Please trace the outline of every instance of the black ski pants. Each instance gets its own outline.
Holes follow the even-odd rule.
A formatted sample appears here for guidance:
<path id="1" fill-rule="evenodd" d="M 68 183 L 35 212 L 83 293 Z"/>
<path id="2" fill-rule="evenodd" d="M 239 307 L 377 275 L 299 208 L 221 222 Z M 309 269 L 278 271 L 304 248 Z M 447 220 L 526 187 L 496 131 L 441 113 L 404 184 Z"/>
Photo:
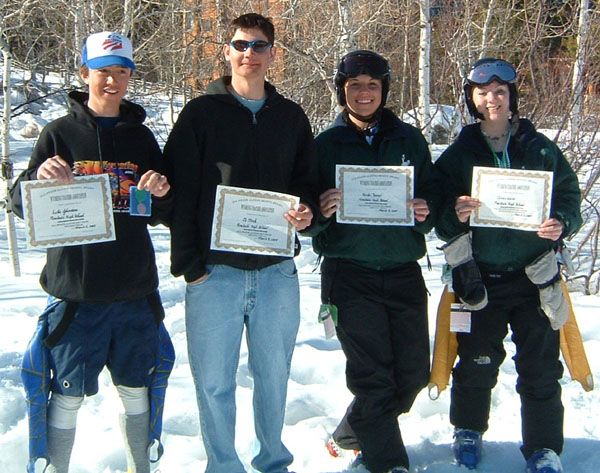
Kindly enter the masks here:
<path id="1" fill-rule="evenodd" d="M 414 261 L 389 270 L 376 270 L 365 268 L 346 260 L 326 258 L 322 265 L 322 300 L 338 306 L 337 334 L 347 359 L 346 372 L 347 386 L 356 398 L 347 420 L 357 437 L 368 468 L 373 473 L 381 473 L 395 466 L 409 467 L 409 461 L 402 439 L 398 422 L 399 414 L 409 411 L 419 391 L 426 386 L 429 378 L 430 360 L 427 314 L 427 293 L 419 264 Z"/>
<path id="2" fill-rule="evenodd" d="M 454 368 L 451 394 L 450 421 L 456 428 L 465 428 L 483 432 L 487 430 L 491 401 L 491 392 L 496 383 L 500 366 L 506 355 L 503 344 L 509 324 L 512 332 L 511 338 L 516 347 L 516 354 L 513 358 L 518 376 L 516 389 L 521 399 L 521 412 L 523 445 L 521 449 L 526 459 L 539 448 L 550 448 L 560 455 L 563 445 L 563 421 L 564 413 L 559 382 L 563 372 L 562 364 L 559 359 L 559 331 L 553 331 L 547 318 L 541 309 L 538 290 L 522 271 L 514 273 L 482 273 L 487 290 L 489 302 L 483 310 L 471 313 L 471 333 L 457 333 L 459 361 Z"/>

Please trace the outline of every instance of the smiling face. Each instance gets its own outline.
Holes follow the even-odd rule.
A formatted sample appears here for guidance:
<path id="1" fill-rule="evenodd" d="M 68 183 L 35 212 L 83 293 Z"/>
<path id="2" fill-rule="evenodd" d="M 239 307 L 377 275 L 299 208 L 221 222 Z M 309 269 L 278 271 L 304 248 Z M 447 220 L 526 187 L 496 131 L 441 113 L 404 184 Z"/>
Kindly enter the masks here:
<path id="1" fill-rule="evenodd" d="M 88 86 L 89 92 L 88 107 L 95 113 L 100 116 L 118 116 L 120 102 L 127 92 L 128 85 L 132 70 L 126 67 L 114 65 L 98 69 L 90 69 L 84 66 L 81 70 L 81 77 Z"/>
<path id="2" fill-rule="evenodd" d="M 238 51 L 229 44 L 225 44 L 223 52 L 227 61 L 231 63 L 232 76 L 235 78 L 244 78 L 247 80 L 264 80 L 268 69 L 275 57 L 275 48 L 270 46 L 265 52 L 258 53 L 251 47 L 247 48 L 246 51 Z M 266 35 L 259 28 L 253 28 L 249 29 L 237 29 L 231 41 L 239 40 L 252 41 L 262 40 L 268 42 Z"/>
<path id="3" fill-rule="evenodd" d="M 478 112 L 483 116 L 486 121 L 494 122 L 499 121 L 505 122 L 510 115 L 510 94 L 508 85 L 494 81 L 489 84 L 481 86 L 474 86 L 472 90 L 472 98 Z"/>
<path id="4" fill-rule="evenodd" d="M 378 110 L 382 102 L 382 81 L 365 74 L 347 79 L 344 85 L 344 89 L 346 100 L 346 106 L 355 116 L 369 118 Z M 351 113 L 351 118 L 355 118 Z"/>

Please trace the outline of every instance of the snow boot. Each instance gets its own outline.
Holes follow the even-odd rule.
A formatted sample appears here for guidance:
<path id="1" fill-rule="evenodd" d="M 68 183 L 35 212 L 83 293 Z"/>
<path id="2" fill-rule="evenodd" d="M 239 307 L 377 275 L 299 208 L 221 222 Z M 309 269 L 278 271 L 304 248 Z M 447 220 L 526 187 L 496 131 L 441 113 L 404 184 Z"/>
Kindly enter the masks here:
<path id="1" fill-rule="evenodd" d="M 329 437 L 329 439 L 327 440 L 325 445 L 327 450 L 332 457 L 337 458 L 341 457 L 342 455 L 342 450 L 339 446 L 335 441 L 333 437 Z"/>
<path id="2" fill-rule="evenodd" d="M 344 450 L 350 450 L 345 448 L 338 443 L 332 435 L 326 442 L 325 445 L 328 452 L 331 456 L 335 458 L 341 458 L 344 454 Z M 359 454 L 360 450 L 356 449 L 352 449 L 355 456 Z"/>
<path id="3" fill-rule="evenodd" d="M 527 461 L 526 473 L 563 473 L 561 462 L 559 456 L 551 449 L 544 448 L 533 453 L 533 454 Z"/>
<path id="4" fill-rule="evenodd" d="M 365 468 L 366 470 L 366 463 L 363 455 L 360 451 L 351 463 L 350 465 L 350 469 L 354 469 Z"/>
<path id="5" fill-rule="evenodd" d="M 453 450 L 456 461 L 458 465 L 463 465 L 470 469 L 475 469 L 480 461 L 482 452 L 482 433 L 468 429 L 455 429 L 454 435 Z"/>

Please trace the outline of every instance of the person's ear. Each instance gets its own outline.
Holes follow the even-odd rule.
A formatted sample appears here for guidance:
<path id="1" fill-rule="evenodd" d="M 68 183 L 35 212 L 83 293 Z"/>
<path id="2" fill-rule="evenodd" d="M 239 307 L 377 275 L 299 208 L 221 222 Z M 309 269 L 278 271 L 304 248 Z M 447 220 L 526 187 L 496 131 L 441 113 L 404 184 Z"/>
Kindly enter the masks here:
<path id="1" fill-rule="evenodd" d="M 276 56 L 277 50 L 278 49 L 274 46 L 272 46 L 269 51 L 269 62 L 272 63 L 274 62 Z"/>
<path id="2" fill-rule="evenodd" d="M 86 66 L 81 66 L 79 70 L 79 74 L 84 83 L 88 84 L 89 76 L 89 68 Z"/>
<path id="3" fill-rule="evenodd" d="M 230 60 L 230 45 L 228 44 L 224 44 L 223 47 L 223 56 L 224 54 L 225 61 L 229 62 Z"/>

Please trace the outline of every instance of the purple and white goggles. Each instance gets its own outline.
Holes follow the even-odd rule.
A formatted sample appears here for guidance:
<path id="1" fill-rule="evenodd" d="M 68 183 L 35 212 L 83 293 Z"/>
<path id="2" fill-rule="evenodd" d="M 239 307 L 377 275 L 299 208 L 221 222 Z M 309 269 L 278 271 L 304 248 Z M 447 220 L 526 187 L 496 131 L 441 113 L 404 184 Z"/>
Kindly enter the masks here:
<path id="1" fill-rule="evenodd" d="M 517 74 L 515 68 L 508 62 L 497 58 L 496 60 L 488 61 L 483 60 L 476 63 L 470 71 L 467 77 L 468 84 L 477 85 L 486 85 L 495 80 L 502 83 L 516 83 Z"/>

